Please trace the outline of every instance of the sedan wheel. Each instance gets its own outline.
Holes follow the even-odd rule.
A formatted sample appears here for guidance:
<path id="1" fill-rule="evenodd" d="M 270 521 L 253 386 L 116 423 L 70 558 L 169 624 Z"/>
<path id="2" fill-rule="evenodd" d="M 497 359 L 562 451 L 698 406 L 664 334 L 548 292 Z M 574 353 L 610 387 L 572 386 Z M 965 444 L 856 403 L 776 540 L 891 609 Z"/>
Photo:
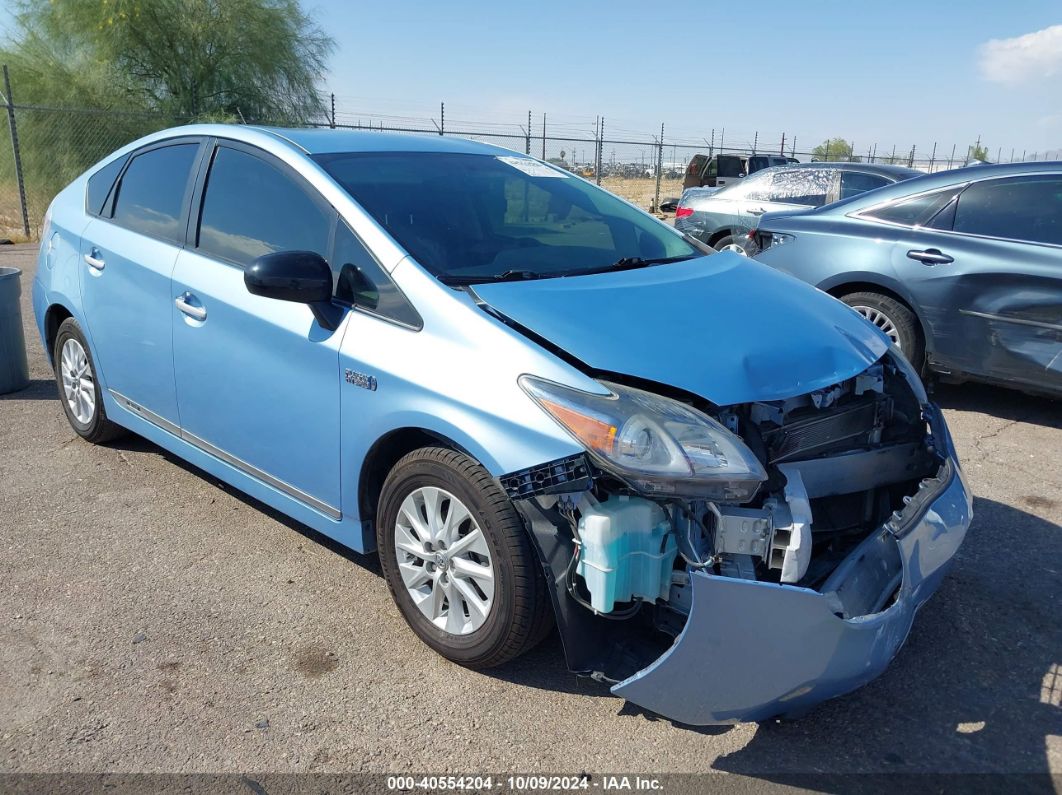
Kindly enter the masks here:
<path id="1" fill-rule="evenodd" d="M 493 607 L 495 571 L 491 555 L 482 531 L 464 504 L 449 492 L 433 487 L 422 487 L 409 494 L 402 503 L 395 527 L 395 548 L 399 569 L 408 594 L 421 613 L 437 627 L 455 635 L 467 635 L 482 627 Z"/>
<path id="2" fill-rule="evenodd" d="M 127 431 L 108 419 L 102 400 L 102 396 L 92 357 L 78 323 L 71 317 L 63 321 L 57 329 L 53 351 L 54 371 L 64 412 L 71 426 L 78 435 L 93 443 L 102 443 L 122 435 Z"/>
<path id="3" fill-rule="evenodd" d="M 78 421 L 87 425 L 94 418 L 96 405 L 95 383 L 86 353 L 81 343 L 76 338 L 68 338 L 62 348 L 60 367 L 64 396 L 70 411 Z"/>
<path id="4" fill-rule="evenodd" d="M 550 629 L 552 615 L 546 583 L 529 535 L 513 505 L 497 481 L 480 464 L 458 451 L 435 447 L 415 450 L 398 461 L 387 476 L 380 494 L 377 513 L 377 541 L 383 573 L 396 604 L 415 635 L 441 655 L 467 667 L 491 667 L 507 662 L 537 644 Z"/>
<path id="5" fill-rule="evenodd" d="M 925 365 L 925 344 L 918 318 L 908 306 L 893 297 L 875 292 L 862 291 L 841 295 L 841 300 L 882 331 L 920 373 Z"/>
<path id="6" fill-rule="evenodd" d="M 902 342 L 894 322 L 885 314 L 878 309 L 871 307 L 859 305 L 853 305 L 852 307 L 869 321 L 880 329 L 902 351 Z"/>

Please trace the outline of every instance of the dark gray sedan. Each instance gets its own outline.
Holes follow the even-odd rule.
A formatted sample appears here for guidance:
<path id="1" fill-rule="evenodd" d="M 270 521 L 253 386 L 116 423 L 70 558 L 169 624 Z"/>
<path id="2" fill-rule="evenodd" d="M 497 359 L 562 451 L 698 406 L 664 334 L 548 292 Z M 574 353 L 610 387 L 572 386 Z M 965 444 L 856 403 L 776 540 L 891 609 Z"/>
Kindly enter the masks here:
<path id="1" fill-rule="evenodd" d="M 757 226 L 760 216 L 770 211 L 805 211 L 920 175 L 919 171 L 899 166 L 840 162 L 816 162 L 772 167 L 757 172 L 739 182 L 720 188 L 692 188 L 685 191 L 676 209 L 675 228 L 719 250 L 730 250 L 745 254 L 747 233 Z"/>
<path id="2" fill-rule="evenodd" d="M 1062 396 L 1062 162 L 980 166 L 921 177 L 804 214 L 765 214 L 754 237 L 761 249 L 756 258 L 839 297 L 882 329 L 916 365 L 955 380 L 982 380 Z"/>

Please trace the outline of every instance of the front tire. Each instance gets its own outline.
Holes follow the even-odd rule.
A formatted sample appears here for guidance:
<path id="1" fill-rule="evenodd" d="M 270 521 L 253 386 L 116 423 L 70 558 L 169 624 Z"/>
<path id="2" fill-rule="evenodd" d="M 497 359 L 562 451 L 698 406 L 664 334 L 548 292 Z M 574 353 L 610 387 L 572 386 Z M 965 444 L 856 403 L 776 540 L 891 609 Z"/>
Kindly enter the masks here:
<path id="1" fill-rule="evenodd" d="M 894 298 L 874 292 L 854 292 L 840 297 L 842 301 L 857 311 L 889 337 L 893 341 L 916 370 L 921 373 L 925 363 L 925 350 L 918 319 L 908 307 Z"/>
<path id="2" fill-rule="evenodd" d="M 71 317 L 63 321 L 57 331 L 53 354 L 54 372 L 63 409 L 71 426 L 78 435 L 91 443 L 100 444 L 124 435 L 127 431 L 108 419 L 103 403 L 101 390 L 89 347 L 76 320 Z"/>
<path id="3" fill-rule="evenodd" d="M 377 539 L 383 573 L 393 597 L 407 623 L 421 640 L 449 660 L 474 669 L 500 665 L 522 654 L 540 641 L 552 626 L 545 580 L 528 536 L 510 500 L 484 468 L 465 454 L 442 448 L 422 448 L 403 457 L 390 472 L 382 489 L 377 514 Z"/>

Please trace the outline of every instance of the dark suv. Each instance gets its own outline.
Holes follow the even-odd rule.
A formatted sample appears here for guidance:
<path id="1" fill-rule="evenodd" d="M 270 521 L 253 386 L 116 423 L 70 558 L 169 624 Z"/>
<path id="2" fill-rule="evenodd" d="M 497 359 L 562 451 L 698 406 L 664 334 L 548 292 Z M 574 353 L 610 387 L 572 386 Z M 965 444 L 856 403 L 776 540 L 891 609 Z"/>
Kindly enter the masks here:
<path id="1" fill-rule="evenodd" d="M 794 158 L 777 155 L 719 155 L 711 156 L 697 153 L 691 160 L 686 169 L 683 185 L 684 189 L 695 187 L 721 187 L 739 180 L 757 171 L 773 166 L 785 165 L 800 162 Z"/>

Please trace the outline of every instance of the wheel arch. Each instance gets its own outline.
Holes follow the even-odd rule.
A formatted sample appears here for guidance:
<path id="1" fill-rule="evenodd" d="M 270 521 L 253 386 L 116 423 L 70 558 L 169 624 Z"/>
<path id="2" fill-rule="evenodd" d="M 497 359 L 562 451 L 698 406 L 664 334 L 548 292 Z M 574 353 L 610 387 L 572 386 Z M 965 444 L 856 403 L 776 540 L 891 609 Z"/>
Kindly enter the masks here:
<path id="1" fill-rule="evenodd" d="M 864 278 L 854 279 L 842 278 L 840 281 L 833 280 L 829 283 L 820 284 L 819 288 L 833 297 L 840 299 L 844 296 L 852 293 L 863 292 L 877 293 L 897 301 L 910 310 L 917 320 L 917 329 L 921 336 L 927 352 L 933 349 L 931 331 L 924 319 L 918 305 L 900 285 L 887 284 L 883 282 L 869 281 Z"/>
<path id="2" fill-rule="evenodd" d="M 49 305 L 45 313 L 44 322 L 45 343 L 46 353 L 50 362 L 54 367 L 54 349 L 59 327 L 65 320 L 74 316 L 71 310 L 62 303 L 54 303 Z"/>
<path id="3" fill-rule="evenodd" d="M 421 427 L 402 427 L 389 431 L 377 439 L 368 450 L 363 460 L 358 479 L 358 507 L 360 520 L 370 522 L 375 520 L 378 501 L 386 477 L 398 461 L 410 452 L 426 447 L 442 447 L 460 452 L 481 463 L 476 455 L 452 439 L 436 431 Z"/>
<path id="4" fill-rule="evenodd" d="M 728 227 L 724 227 L 714 231 L 711 235 L 708 236 L 706 243 L 714 248 L 719 241 L 728 236 L 733 236 L 734 230 Z"/>

